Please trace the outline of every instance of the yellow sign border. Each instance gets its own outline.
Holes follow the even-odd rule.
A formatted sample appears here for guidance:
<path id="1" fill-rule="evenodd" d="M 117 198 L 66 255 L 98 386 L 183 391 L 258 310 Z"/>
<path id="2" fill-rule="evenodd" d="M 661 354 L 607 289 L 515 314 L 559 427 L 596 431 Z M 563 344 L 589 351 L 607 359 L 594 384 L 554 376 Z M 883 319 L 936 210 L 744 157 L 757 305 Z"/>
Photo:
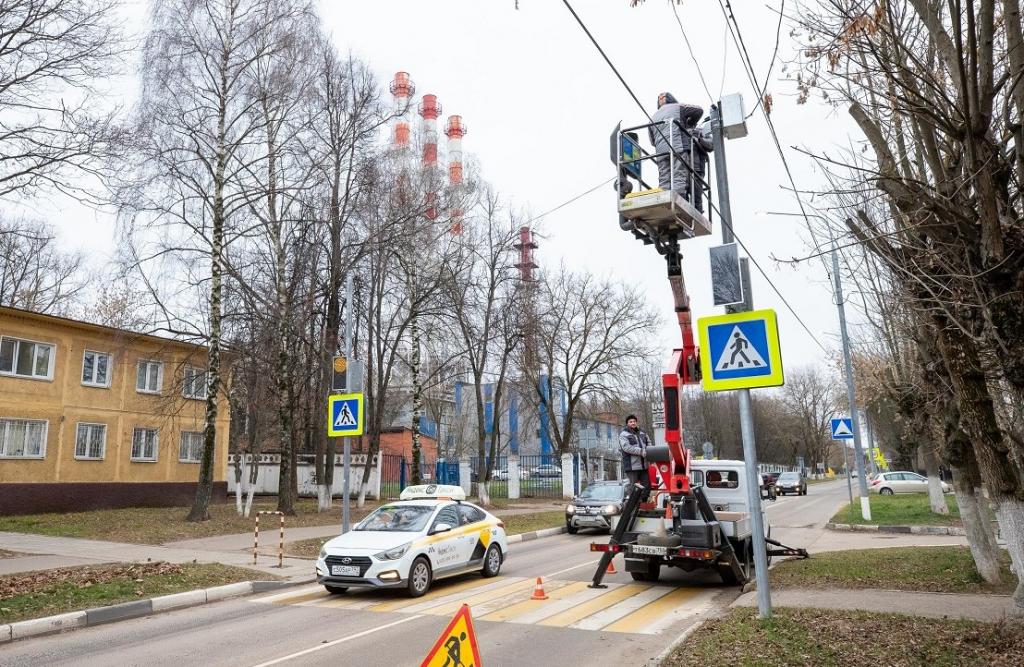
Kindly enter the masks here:
<path id="1" fill-rule="evenodd" d="M 697 322 L 701 355 L 702 386 L 705 391 L 721 391 L 748 388 L 760 388 L 780 386 L 784 385 L 784 376 L 776 313 L 772 308 L 760 310 L 699 318 Z M 768 375 L 763 375 L 752 377 L 715 380 L 712 376 L 713 362 L 709 341 L 708 327 L 713 326 L 752 321 L 763 320 L 765 324 L 768 351 L 772 372 Z"/>
<path id="2" fill-rule="evenodd" d="M 328 397 L 327 422 L 328 437 L 362 436 L 364 432 L 364 393 L 350 393 L 348 394 L 333 394 Z M 347 401 L 356 399 L 358 408 L 357 424 L 355 430 L 334 430 L 333 423 L 332 417 L 334 404 L 340 401 Z"/>

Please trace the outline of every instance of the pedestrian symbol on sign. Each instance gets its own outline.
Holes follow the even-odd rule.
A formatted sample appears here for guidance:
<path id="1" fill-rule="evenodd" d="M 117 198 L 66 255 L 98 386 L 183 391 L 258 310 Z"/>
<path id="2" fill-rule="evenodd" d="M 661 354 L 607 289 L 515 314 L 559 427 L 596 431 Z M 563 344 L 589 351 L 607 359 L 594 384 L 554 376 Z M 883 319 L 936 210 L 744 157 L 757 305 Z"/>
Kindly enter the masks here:
<path id="1" fill-rule="evenodd" d="M 336 429 L 356 426 L 357 421 L 352 413 L 349 402 L 342 402 L 340 410 L 334 425 Z"/>
<path id="2" fill-rule="evenodd" d="M 723 351 L 715 367 L 715 371 L 721 371 L 737 369 L 765 367 L 767 364 L 755 347 L 750 342 L 739 326 L 735 326 L 730 335 L 730 341 Z"/>
<path id="3" fill-rule="evenodd" d="M 340 394 L 328 396 L 328 410 L 327 421 L 328 435 L 332 437 L 358 436 L 363 434 L 363 394 Z"/>

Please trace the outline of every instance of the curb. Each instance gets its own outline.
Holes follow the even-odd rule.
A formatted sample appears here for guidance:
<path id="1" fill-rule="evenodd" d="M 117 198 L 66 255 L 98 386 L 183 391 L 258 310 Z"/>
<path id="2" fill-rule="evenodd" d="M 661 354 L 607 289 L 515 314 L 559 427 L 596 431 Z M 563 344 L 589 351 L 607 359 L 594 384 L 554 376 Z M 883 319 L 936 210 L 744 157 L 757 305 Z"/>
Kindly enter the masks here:
<path id="1" fill-rule="evenodd" d="M 965 528 L 952 526 L 928 526 L 906 525 L 866 525 L 833 523 L 829 522 L 825 524 L 826 529 L 841 532 L 875 532 L 940 536 L 966 536 Z"/>
<path id="2" fill-rule="evenodd" d="M 512 544 L 530 541 L 560 534 L 568 532 L 564 526 L 559 527 L 544 529 L 513 535 L 507 537 L 507 543 Z"/>
<path id="3" fill-rule="evenodd" d="M 225 599 L 273 590 L 307 582 L 247 581 L 205 589 L 201 589 L 62 614 L 0 625 L 0 644 L 19 639 L 55 633 L 141 617 L 172 610 L 201 605 Z"/>
<path id="4" fill-rule="evenodd" d="M 703 625 L 707 617 L 694 621 L 694 624 L 687 628 L 671 643 L 661 652 L 656 656 L 648 660 L 646 664 L 652 667 L 658 667 L 680 646 L 695 632 Z"/>

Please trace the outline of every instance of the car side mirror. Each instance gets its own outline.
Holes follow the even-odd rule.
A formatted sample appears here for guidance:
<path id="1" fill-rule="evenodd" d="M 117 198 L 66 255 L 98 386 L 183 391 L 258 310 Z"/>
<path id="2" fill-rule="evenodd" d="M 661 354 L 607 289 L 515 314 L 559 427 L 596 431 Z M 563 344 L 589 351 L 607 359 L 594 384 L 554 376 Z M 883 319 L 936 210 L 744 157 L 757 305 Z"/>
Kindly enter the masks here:
<path id="1" fill-rule="evenodd" d="M 437 523 L 434 527 L 430 532 L 430 534 L 434 534 L 451 531 L 453 527 L 447 523 Z"/>

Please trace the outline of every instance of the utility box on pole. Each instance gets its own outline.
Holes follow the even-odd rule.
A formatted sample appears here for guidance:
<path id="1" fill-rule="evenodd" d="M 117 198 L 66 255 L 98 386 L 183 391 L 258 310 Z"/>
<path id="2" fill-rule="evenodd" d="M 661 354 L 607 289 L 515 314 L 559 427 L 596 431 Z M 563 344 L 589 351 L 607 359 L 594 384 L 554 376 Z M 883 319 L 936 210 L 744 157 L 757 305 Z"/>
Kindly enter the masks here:
<path id="1" fill-rule="evenodd" d="M 722 126 L 722 132 L 727 139 L 734 139 L 746 137 L 748 133 L 745 117 L 745 112 L 742 95 L 738 93 L 723 96 L 720 101 L 720 110 Z"/>

